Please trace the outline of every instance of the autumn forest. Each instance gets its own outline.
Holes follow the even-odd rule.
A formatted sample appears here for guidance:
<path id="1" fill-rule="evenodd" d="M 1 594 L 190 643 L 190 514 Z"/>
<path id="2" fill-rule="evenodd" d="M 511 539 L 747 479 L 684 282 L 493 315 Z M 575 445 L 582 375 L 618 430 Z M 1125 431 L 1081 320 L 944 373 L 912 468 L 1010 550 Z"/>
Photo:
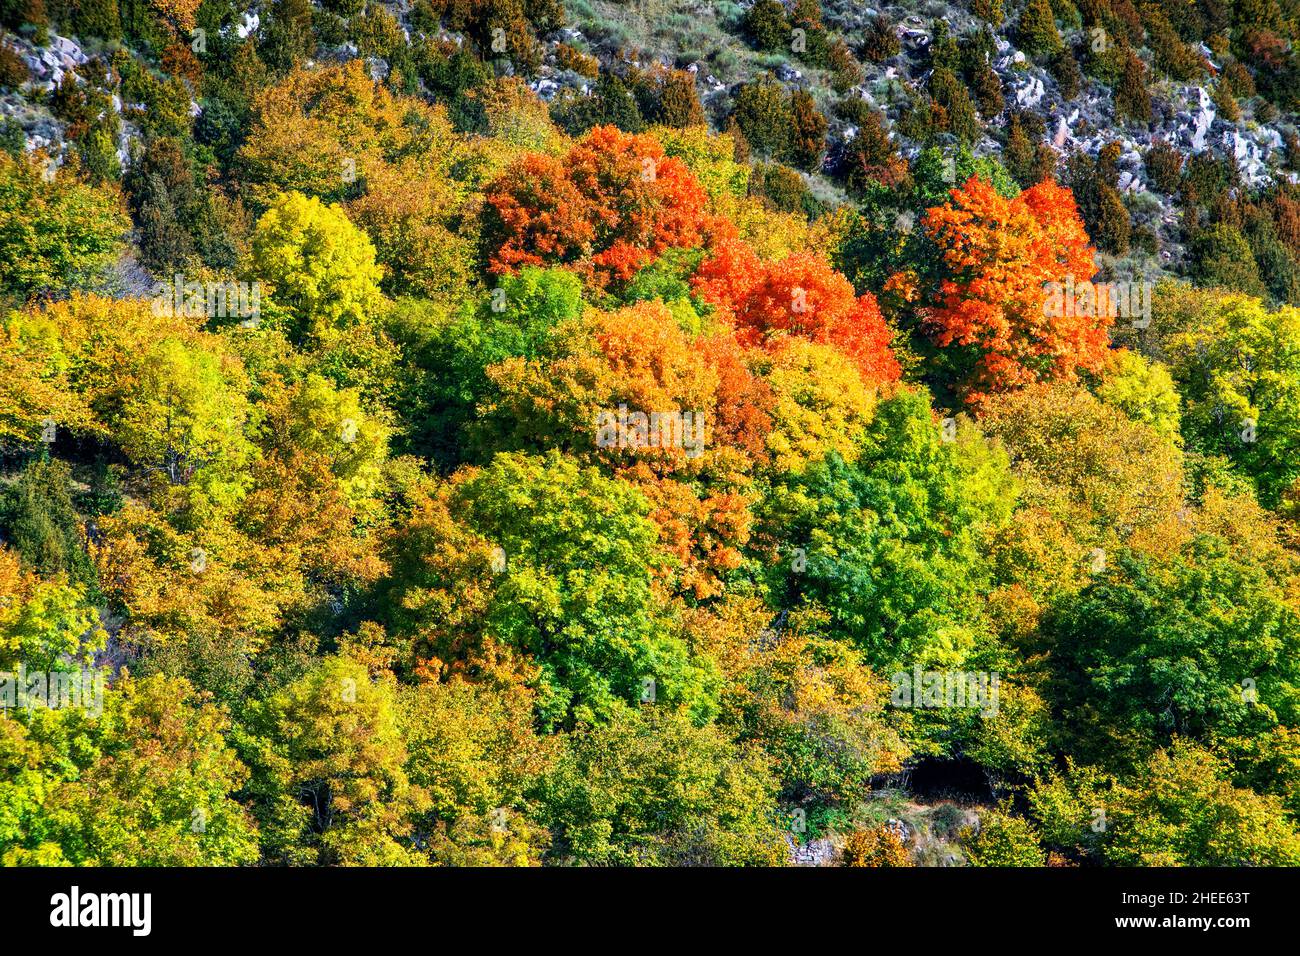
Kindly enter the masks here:
<path id="1" fill-rule="evenodd" d="M 1127 0 L 978 0 L 910 35 L 911 3 L 861 22 L 842 2 L 648 3 L 470 0 L 0 0 L 0 862 L 7 866 L 1300 866 L 1300 204 L 1295 2 L 1131 3 Z M 1205 83 L 1215 124 L 1282 131 L 1265 172 L 1242 172 L 1253 153 L 1143 139 L 1179 85 Z M 664 55 L 653 17 L 707 6 L 721 55 Z M 1019 69 L 1063 103 L 1103 98 L 1108 118 L 1053 137 L 1056 112 L 1015 101 Z"/>

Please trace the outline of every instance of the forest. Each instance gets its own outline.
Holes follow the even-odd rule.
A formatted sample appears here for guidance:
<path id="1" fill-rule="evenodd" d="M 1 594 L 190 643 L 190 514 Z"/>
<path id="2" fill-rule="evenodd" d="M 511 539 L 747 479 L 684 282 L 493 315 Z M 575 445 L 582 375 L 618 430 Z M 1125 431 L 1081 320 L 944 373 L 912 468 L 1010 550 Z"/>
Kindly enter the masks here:
<path id="1" fill-rule="evenodd" d="M 959 4 L 664 0 L 0 0 L 0 863 L 6 866 L 1005 866 L 1300 866 L 1300 2 L 1287 0 L 979 0 Z"/>

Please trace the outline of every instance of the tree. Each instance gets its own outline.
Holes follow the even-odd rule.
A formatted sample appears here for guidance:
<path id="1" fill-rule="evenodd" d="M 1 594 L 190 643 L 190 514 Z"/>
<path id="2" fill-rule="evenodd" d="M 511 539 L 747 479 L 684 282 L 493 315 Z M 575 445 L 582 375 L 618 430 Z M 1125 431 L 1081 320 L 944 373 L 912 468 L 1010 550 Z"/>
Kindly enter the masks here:
<path id="1" fill-rule="evenodd" d="M 47 580 L 24 568 L 17 554 L 6 547 L 0 547 L 0 664 L 12 673 L 21 663 L 32 670 L 63 671 L 92 664 L 95 653 L 103 649 L 107 636 L 94 609 L 88 601 L 85 587 L 56 578 Z"/>
<path id="2" fill-rule="evenodd" d="M 1199 232 L 1192 241 L 1193 275 L 1200 285 L 1221 287 L 1262 298 L 1266 292 L 1257 263 L 1249 244 L 1239 230 L 1231 225 L 1221 223 Z"/>
<path id="3" fill-rule="evenodd" d="M 428 794 L 411 783 L 404 769 L 407 753 L 400 734 L 396 687 L 389 674 L 373 678 L 362 663 L 345 655 L 320 659 L 300 679 L 247 707 L 248 733 L 239 741 L 252 775 L 247 787 L 263 834 L 262 851 L 266 862 L 297 864 L 393 866 L 427 864 L 427 859 L 410 845 L 411 818 L 429 807 Z"/>
<path id="4" fill-rule="evenodd" d="M 1052 60 L 1051 69 L 1052 75 L 1056 78 L 1062 98 L 1068 101 L 1073 100 L 1078 97 L 1082 89 L 1082 75 L 1079 64 L 1079 58 L 1069 45 L 1064 45 L 1062 51 Z"/>
<path id="5" fill-rule="evenodd" d="M 787 852 L 776 821 L 774 783 L 759 753 L 735 747 L 716 726 L 696 726 L 683 716 L 655 708 L 643 713 L 624 708 L 609 725 L 587 729 L 570 738 L 569 751 L 543 787 L 543 818 L 556 840 L 551 852 L 558 860 L 597 865 L 781 865 Z"/>
<path id="6" fill-rule="evenodd" d="M 747 10 L 742 20 L 742 28 L 750 40 L 761 50 L 772 51 L 787 48 L 791 38 L 791 27 L 784 7 L 780 0 L 758 0 Z"/>
<path id="7" fill-rule="evenodd" d="M 517 270 L 520 266 L 553 263 L 573 265 L 603 281 L 630 279 L 637 269 L 670 247 L 690 247 L 700 242 L 705 192 L 681 161 L 667 154 L 652 136 L 626 134 L 611 126 L 597 127 L 572 147 L 563 160 L 527 153 L 486 189 L 485 235 L 490 250 L 490 270 L 497 275 Z"/>
<path id="8" fill-rule="evenodd" d="M 1145 168 L 1153 184 L 1162 192 L 1173 195 L 1178 189 L 1184 161 L 1181 152 L 1162 138 L 1151 146 L 1144 159 Z"/>
<path id="9" fill-rule="evenodd" d="M 231 719 L 183 680 L 158 676 L 136 681 L 124 676 L 102 694 L 103 716 L 93 716 L 82 708 L 19 710 L 15 718 L 0 721 L 2 776 L 0 802 L 9 810 L 0 826 L 0 857 L 5 865 L 140 866 L 227 866 L 253 863 L 257 857 L 257 830 L 236 797 L 248 774 L 225 739 Z"/>
<path id="10" fill-rule="evenodd" d="M 971 652 L 982 625 L 974 597 L 990 570 L 980 556 L 987 536 L 1008 519 L 1013 496 L 1005 455 L 988 447 L 968 428 L 960 428 L 953 442 L 944 441 L 923 391 L 903 390 L 881 403 L 851 462 L 834 453 L 779 482 L 761 506 L 763 539 L 779 554 L 803 548 L 805 566 L 797 571 L 789 560 L 772 567 L 772 588 L 787 607 L 815 601 L 831 615 L 830 636 L 848 640 L 863 650 L 867 664 L 879 669 L 935 664 L 957 666 Z"/>
<path id="11" fill-rule="evenodd" d="M 473 683 L 457 677 L 442 683 L 425 682 L 403 690 L 400 698 L 399 725 L 408 753 L 407 768 L 412 784 L 428 791 L 430 806 L 422 826 L 430 833 L 439 823 L 449 827 L 466 818 L 491 819 L 500 809 L 518 810 L 526 807 L 526 797 L 556 761 L 558 740 L 537 735 L 533 727 L 533 694 L 510 681 Z"/>
<path id="12" fill-rule="evenodd" d="M 1045 857 L 1032 826 L 1024 819 L 1003 811 L 981 813 L 978 829 L 965 829 L 962 834 L 964 850 L 972 866 L 1042 867 L 1045 862 Z"/>
<path id="13" fill-rule="evenodd" d="M 908 174 L 907 165 L 898 152 L 887 131 L 883 114 L 874 111 L 869 113 L 846 151 L 844 161 L 847 167 L 846 180 L 850 189 L 858 193 L 866 193 L 874 182 L 888 188 L 900 187 L 906 182 Z"/>
<path id="14" fill-rule="evenodd" d="M 1180 428 L 1180 397 L 1176 389 L 1168 367 L 1158 362 L 1149 362 L 1139 353 L 1123 348 L 1112 350 L 1105 364 L 1104 377 L 1095 390 L 1100 401 L 1124 412 L 1130 419 L 1151 425 L 1156 431 L 1177 443 L 1181 441 Z"/>
<path id="15" fill-rule="evenodd" d="M 783 159 L 789 155 L 795 121 L 789 95 L 772 74 L 765 74 L 738 89 L 733 97 L 733 117 L 749 145 L 759 154 L 777 160 Z"/>
<path id="16" fill-rule="evenodd" d="M 693 612 L 689 621 L 710 655 L 718 661 L 726 679 L 719 724 L 732 730 L 742 745 L 757 746 L 770 757 L 783 800 L 805 807 L 811 826 L 818 826 L 837 811 L 849 810 L 873 777 L 899 771 L 911 751 L 889 718 L 889 683 L 865 665 L 861 652 L 844 642 L 819 636 L 817 615 L 793 615 L 772 627 L 771 611 L 758 600 L 733 598 Z"/>
<path id="17" fill-rule="evenodd" d="M 819 169 L 825 148 L 827 124 L 826 118 L 817 110 L 812 95 L 800 89 L 791 93 L 791 110 L 793 118 L 793 127 L 790 148 L 790 157 L 796 166 L 813 171 Z"/>
<path id="18" fill-rule="evenodd" d="M 936 346 L 956 350 L 951 358 L 957 386 L 968 402 L 977 402 L 986 395 L 1038 381 L 1074 377 L 1079 371 L 1096 370 L 1105 356 L 1112 317 L 1100 309 L 1053 308 L 1049 282 L 1061 289 L 1090 281 L 1095 271 L 1093 254 L 1070 191 L 1045 180 L 1011 200 L 974 176 L 953 193 L 947 204 L 929 209 L 922 223 L 941 254 L 940 282 L 924 321 Z"/>
<path id="19" fill-rule="evenodd" d="M 965 84 L 957 78 L 953 71 L 945 67 L 939 67 L 934 70 L 930 77 L 929 92 L 935 104 L 942 109 L 944 120 L 943 128 L 950 132 L 962 142 L 969 144 L 978 138 L 981 128 Z"/>
<path id="20" fill-rule="evenodd" d="M 1017 35 L 1021 46 L 1032 54 L 1049 57 L 1057 54 L 1061 51 L 1063 44 L 1055 23 L 1055 18 L 1050 0 L 1028 0 L 1017 23 Z"/>
<path id="21" fill-rule="evenodd" d="M 684 70 L 672 70 L 664 77 L 660 98 L 658 112 L 656 118 L 659 123 L 674 128 L 687 128 L 705 125 L 706 119 L 696 88 L 696 83 L 694 75 Z"/>
<path id="22" fill-rule="evenodd" d="M 864 31 L 862 54 L 868 60 L 874 63 L 879 63 L 898 55 L 902 47 L 893 24 L 885 13 L 877 13 L 868 23 Z"/>
<path id="23" fill-rule="evenodd" d="M 314 51 L 316 43 L 312 30 L 312 8 L 309 0 L 274 0 L 268 16 L 268 23 L 261 47 L 262 54 L 269 66 L 280 71 L 289 71 Z"/>
<path id="24" fill-rule="evenodd" d="M 191 481 L 216 494 L 229 482 L 237 487 L 241 483 L 236 474 L 250 454 L 244 428 L 249 412 L 239 367 L 223 366 L 222 356 L 175 338 L 167 338 L 145 349 L 130 366 L 123 368 L 120 389 L 113 389 L 99 402 L 106 422 L 123 451 L 136 465 L 162 473 L 170 483 L 184 485 Z"/>
<path id="25" fill-rule="evenodd" d="M 1295 724 L 1295 688 L 1300 677 L 1292 663 L 1300 635 L 1300 619 L 1284 595 L 1295 568 L 1269 566 L 1232 550 L 1219 534 L 1195 536 L 1168 560 L 1146 558 L 1124 551 L 1108 556 L 1106 569 L 1076 597 L 1065 599 L 1052 611 L 1045 626 L 1059 683 L 1056 693 L 1084 747 L 1105 754 L 1110 738 L 1133 746 L 1168 743 L 1174 734 L 1205 741 L 1213 734 L 1257 733 L 1276 721 Z M 1255 698 L 1242 688 L 1258 688 Z"/>
<path id="26" fill-rule="evenodd" d="M 285 193 L 278 198 L 257 223 L 252 245 L 252 266 L 256 275 L 272 284 L 274 300 L 288 309 L 293 321 L 288 331 L 295 340 L 329 337 L 334 331 L 363 322 L 377 310 L 382 300 L 379 285 L 383 274 L 372 242 L 338 208 L 298 193 Z"/>
<path id="27" fill-rule="evenodd" d="M 999 396 L 985 406 L 982 424 L 988 437 L 999 439 L 1019 464 L 1025 502 L 1044 505 L 1069 526 L 1079 551 L 1066 559 L 1081 567 L 1093 546 L 1109 550 L 1141 534 L 1172 522 L 1182 505 L 1183 457 L 1166 430 L 1125 415 L 1121 390 L 1106 393 L 1110 401 L 1099 401 L 1084 389 L 1063 383 L 1037 386 Z"/>
<path id="28" fill-rule="evenodd" d="M 654 591 L 654 573 L 667 559 L 656 547 L 658 531 L 648 518 L 649 504 L 637 489 L 551 451 L 546 457 L 501 453 L 486 468 L 461 471 L 447 491 L 446 512 L 456 515 L 462 530 L 440 521 L 430 532 L 415 526 L 410 535 L 430 534 L 438 548 L 449 547 L 444 536 L 457 536 L 480 557 L 448 568 L 434 551 L 412 553 L 397 570 L 397 581 L 409 589 L 402 602 L 411 609 L 461 591 L 483 589 L 479 613 L 458 632 L 444 625 L 432 634 L 435 654 L 442 661 L 482 652 L 458 644 L 491 636 L 516 652 L 533 656 L 541 670 L 536 678 L 538 718 L 548 727 L 606 721 L 625 703 L 638 701 L 651 681 L 658 704 L 704 715 L 712 711 L 712 683 L 707 663 L 693 658 Z"/>
<path id="29" fill-rule="evenodd" d="M 93 587 L 94 575 L 82 538 L 82 528 L 70 493 L 71 473 L 67 464 L 57 459 L 32 462 L 23 472 L 17 483 L 10 488 L 0 508 L 0 526 L 9 545 L 22 556 L 26 565 L 42 575 L 66 575 L 72 581 Z"/>
<path id="30" fill-rule="evenodd" d="M 876 396 L 852 362 L 838 349 L 829 345 L 793 340 L 773 354 L 764 377 L 775 398 L 766 443 L 774 468 L 781 472 L 796 472 L 833 452 L 850 461 L 856 456 L 862 430 L 870 421 L 876 405 Z"/>
<path id="31" fill-rule="evenodd" d="M 392 295 L 415 295 L 435 299 L 452 300 L 467 293 L 475 277 L 475 237 L 464 235 L 465 199 L 457 185 L 439 171 L 417 161 L 404 161 L 400 164 L 379 164 L 366 175 L 366 192 L 346 205 L 349 218 L 367 234 L 375 246 L 376 259 L 384 271 L 384 290 Z"/>
<path id="32" fill-rule="evenodd" d="M 692 281 L 695 292 L 734 322 L 740 342 L 776 349 L 788 335 L 836 345 L 852 358 L 869 384 L 884 384 L 897 380 L 901 371 L 889 347 L 892 336 L 872 295 L 855 296 L 851 284 L 821 257 L 811 253 L 797 253 L 775 262 L 762 262 L 746 245 L 724 242 L 698 269 Z"/>
<path id="33" fill-rule="evenodd" d="M 1254 483 L 1262 503 L 1275 507 L 1284 493 L 1300 476 L 1297 452 L 1300 441 L 1296 410 L 1300 397 L 1300 366 L 1288 344 L 1300 326 L 1300 309 L 1288 306 L 1271 312 L 1260 300 L 1238 294 L 1195 294 L 1192 313 L 1170 337 L 1166 346 L 1172 372 L 1184 399 L 1184 430 L 1190 448 L 1209 454 L 1225 455 Z"/>
<path id="34" fill-rule="evenodd" d="M 391 189 L 397 175 L 411 188 L 410 180 L 428 178 L 430 182 L 419 187 L 419 198 L 433 196 L 441 200 L 440 214 L 458 187 L 454 170 L 465 154 L 445 110 L 415 98 L 395 95 L 371 78 L 361 60 L 353 60 L 344 65 L 314 69 L 296 68 L 278 82 L 260 87 L 252 98 L 250 128 L 233 165 L 258 211 L 270 205 L 281 192 L 295 191 L 330 202 L 353 200 L 366 193 Z M 379 193 L 373 202 L 388 208 L 409 205 L 400 198 Z M 371 176 L 382 177 L 372 188 L 369 184 Z"/>
<path id="35" fill-rule="evenodd" d="M 1150 123 L 1152 116 L 1152 109 L 1150 95 L 1147 90 L 1146 67 L 1131 49 L 1124 48 L 1122 75 L 1115 89 L 1115 108 L 1118 117 L 1131 119 L 1140 123 Z"/>
<path id="36" fill-rule="evenodd" d="M 1221 758 L 1188 742 L 1180 741 L 1152 756 L 1134 777 L 1111 792 L 1104 805 L 1108 816 L 1107 840 L 1102 851 L 1108 864 L 1120 866 L 1293 866 L 1300 862 L 1300 836 L 1278 797 L 1264 796 L 1233 786 Z"/>
<path id="37" fill-rule="evenodd" d="M 130 225 L 125 215 L 119 193 L 112 187 L 93 187 L 78 181 L 64 169 L 55 170 L 53 160 L 39 156 L 18 158 L 0 150 L 0 291 L 24 297 L 45 290 L 67 292 L 95 280 L 114 260 Z"/>

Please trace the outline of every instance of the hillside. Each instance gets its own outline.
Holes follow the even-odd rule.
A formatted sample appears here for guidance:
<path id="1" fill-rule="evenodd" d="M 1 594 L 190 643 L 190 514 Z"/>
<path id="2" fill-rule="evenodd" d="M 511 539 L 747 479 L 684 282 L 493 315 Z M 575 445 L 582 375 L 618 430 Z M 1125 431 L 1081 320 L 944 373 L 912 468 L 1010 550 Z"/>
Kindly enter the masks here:
<path id="1" fill-rule="evenodd" d="M 1300 860 L 1300 29 L 1295 0 L 910 3 L 646 0 L 325 0 L 0 0 L 0 669 L 35 681 L 0 680 L 0 863 L 9 866 L 1295 866 Z"/>

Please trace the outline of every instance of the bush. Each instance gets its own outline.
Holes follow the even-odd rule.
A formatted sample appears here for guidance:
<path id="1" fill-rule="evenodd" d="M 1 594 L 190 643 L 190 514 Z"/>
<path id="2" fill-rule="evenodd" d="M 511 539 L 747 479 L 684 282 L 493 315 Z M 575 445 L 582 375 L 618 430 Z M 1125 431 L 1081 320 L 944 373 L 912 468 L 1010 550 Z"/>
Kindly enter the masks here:
<path id="1" fill-rule="evenodd" d="M 1049 0 L 1028 0 L 1017 24 L 1016 33 L 1019 44 L 1026 51 L 1036 56 L 1051 57 L 1060 52 L 1063 46 L 1063 42 L 1055 24 L 1054 14 Z"/>
<path id="2" fill-rule="evenodd" d="M 758 154 L 776 159 L 785 158 L 790 147 L 794 118 L 789 99 L 782 85 L 770 74 L 764 75 L 741 87 L 734 96 L 732 115 L 751 149 Z"/>
<path id="3" fill-rule="evenodd" d="M 0 89 L 15 89 L 28 80 L 29 75 L 26 65 L 15 49 L 7 44 L 0 42 Z"/>
<path id="4" fill-rule="evenodd" d="M 786 14 L 784 6 L 777 0 L 757 0 L 742 19 L 742 30 L 745 35 L 758 49 L 769 51 L 788 49 L 791 37 L 791 26 Z"/>
<path id="5" fill-rule="evenodd" d="M 1192 244 L 1193 276 L 1202 286 L 1219 286 L 1261 297 L 1266 295 L 1258 267 L 1248 243 L 1239 230 L 1229 225 L 1219 224 L 1198 234 Z"/>
<path id="6" fill-rule="evenodd" d="M 877 14 L 869 23 L 864 32 L 862 54 L 864 58 L 874 63 L 880 63 L 899 54 L 901 45 L 892 22 L 885 14 Z"/>
<path id="7" fill-rule="evenodd" d="M 855 830 L 846 840 L 841 852 L 841 864 L 847 867 L 909 867 L 914 865 L 909 853 L 895 829 L 887 825 L 872 828 Z"/>
<path id="8" fill-rule="evenodd" d="M 980 867 L 1032 867 L 1045 865 L 1046 859 L 1036 835 L 1028 822 L 1003 812 L 991 812 L 982 815 L 977 829 L 965 828 L 960 836 L 970 864 Z"/>
<path id="9" fill-rule="evenodd" d="M 800 175 L 794 170 L 776 163 L 760 163 L 754 165 L 750 181 L 750 194 L 766 199 L 776 210 L 783 212 L 804 212 L 812 197 L 809 188 Z"/>
<path id="10" fill-rule="evenodd" d="M 1170 195 L 1177 191 L 1180 182 L 1184 159 L 1180 151 L 1164 140 L 1158 140 L 1152 144 L 1145 157 L 1144 162 L 1147 174 L 1155 188 L 1164 193 Z"/>

